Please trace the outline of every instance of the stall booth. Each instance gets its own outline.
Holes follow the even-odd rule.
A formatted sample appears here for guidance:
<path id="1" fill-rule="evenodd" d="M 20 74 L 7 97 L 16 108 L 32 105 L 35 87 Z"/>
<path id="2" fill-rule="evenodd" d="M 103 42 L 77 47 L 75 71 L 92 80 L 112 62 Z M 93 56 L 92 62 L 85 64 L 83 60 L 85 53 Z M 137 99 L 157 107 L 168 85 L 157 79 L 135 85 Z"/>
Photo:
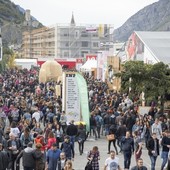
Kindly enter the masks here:
<path id="1" fill-rule="evenodd" d="M 94 76 L 94 78 L 97 78 L 97 60 L 93 59 L 88 59 L 84 64 L 84 66 L 83 64 L 81 68 L 80 66 L 80 71 L 90 76 Z"/>

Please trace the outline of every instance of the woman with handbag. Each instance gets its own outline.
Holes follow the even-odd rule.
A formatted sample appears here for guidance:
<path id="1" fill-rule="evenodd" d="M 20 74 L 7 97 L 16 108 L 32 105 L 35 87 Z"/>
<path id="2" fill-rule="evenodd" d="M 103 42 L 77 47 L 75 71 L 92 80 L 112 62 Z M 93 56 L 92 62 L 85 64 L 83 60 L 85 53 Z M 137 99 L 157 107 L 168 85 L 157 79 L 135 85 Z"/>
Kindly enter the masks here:
<path id="1" fill-rule="evenodd" d="M 118 151 L 116 145 L 116 134 L 115 136 L 116 132 L 116 128 L 111 126 L 109 130 L 109 135 L 107 135 L 108 145 L 108 154 L 110 154 L 111 143 L 113 143 L 114 149 L 115 147 L 116 155 L 118 155 Z"/>
<path id="2" fill-rule="evenodd" d="M 87 158 L 89 160 L 88 165 L 90 164 L 90 166 L 89 166 L 91 169 L 84 168 L 87 170 L 99 170 L 99 164 L 100 156 L 100 152 L 98 151 L 98 147 L 96 146 L 94 146 L 92 150 L 88 153 Z"/>

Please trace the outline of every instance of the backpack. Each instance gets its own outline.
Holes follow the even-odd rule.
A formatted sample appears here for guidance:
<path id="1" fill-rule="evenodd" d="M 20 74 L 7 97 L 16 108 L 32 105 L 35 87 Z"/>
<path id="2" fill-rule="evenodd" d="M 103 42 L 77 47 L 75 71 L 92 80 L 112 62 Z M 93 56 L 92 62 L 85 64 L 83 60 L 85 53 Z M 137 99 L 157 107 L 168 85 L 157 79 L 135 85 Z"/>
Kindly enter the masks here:
<path id="1" fill-rule="evenodd" d="M 23 146 L 27 146 L 30 141 L 31 143 L 31 139 L 30 135 L 26 138 L 24 135 L 24 133 L 22 137 L 23 145 Z"/>
<path id="2" fill-rule="evenodd" d="M 53 123 L 53 119 L 54 115 L 51 113 L 50 112 L 48 116 L 49 120 L 47 120 L 51 123 Z"/>
<path id="3" fill-rule="evenodd" d="M 102 124 L 103 126 L 103 118 L 102 117 L 98 115 L 98 116 L 95 117 L 96 121 L 96 125 L 100 127 Z"/>
<path id="4" fill-rule="evenodd" d="M 42 137 L 40 138 L 35 138 L 35 144 L 43 144 L 41 143 L 42 141 Z"/>
<path id="5" fill-rule="evenodd" d="M 114 116 L 110 116 L 110 120 L 109 124 L 113 125 L 117 124 L 114 122 L 116 121 L 116 117 Z"/>
<path id="6" fill-rule="evenodd" d="M 27 144 L 31 141 L 30 140 L 29 138 L 25 138 L 24 140 L 24 144 L 27 145 L 29 145 Z"/>

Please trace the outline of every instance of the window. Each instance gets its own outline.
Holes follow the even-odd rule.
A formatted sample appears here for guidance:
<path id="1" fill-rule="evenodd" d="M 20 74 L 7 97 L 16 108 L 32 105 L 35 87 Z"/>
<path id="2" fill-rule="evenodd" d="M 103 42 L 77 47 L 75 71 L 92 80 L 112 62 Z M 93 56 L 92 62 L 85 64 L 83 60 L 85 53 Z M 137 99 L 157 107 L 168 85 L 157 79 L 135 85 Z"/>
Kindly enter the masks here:
<path id="1" fill-rule="evenodd" d="M 81 51 L 81 57 L 84 57 L 84 54 L 87 54 L 89 52 L 87 51 Z"/>
<path id="2" fill-rule="evenodd" d="M 93 42 L 93 47 L 99 47 L 99 43 L 97 42 Z"/>
<path id="3" fill-rule="evenodd" d="M 82 47 L 88 47 L 88 41 L 83 41 L 82 43 Z"/>

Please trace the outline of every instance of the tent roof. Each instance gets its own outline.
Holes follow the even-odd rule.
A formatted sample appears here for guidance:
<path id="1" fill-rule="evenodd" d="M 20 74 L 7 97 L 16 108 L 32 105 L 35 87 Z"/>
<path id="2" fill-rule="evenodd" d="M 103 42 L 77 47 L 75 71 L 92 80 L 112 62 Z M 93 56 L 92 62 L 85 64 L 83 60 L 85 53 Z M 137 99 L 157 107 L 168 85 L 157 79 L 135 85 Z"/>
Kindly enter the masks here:
<path id="1" fill-rule="evenodd" d="M 170 33 L 169 31 L 165 32 L 162 31 L 158 32 L 137 31 L 135 32 L 137 35 L 145 45 L 146 46 L 149 48 L 154 55 L 155 59 L 159 62 L 160 61 L 164 62 L 166 64 L 170 64 Z"/>
<path id="2" fill-rule="evenodd" d="M 85 64 L 80 68 L 82 71 L 91 71 L 92 68 L 97 68 L 97 60 L 87 60 Z"/>

